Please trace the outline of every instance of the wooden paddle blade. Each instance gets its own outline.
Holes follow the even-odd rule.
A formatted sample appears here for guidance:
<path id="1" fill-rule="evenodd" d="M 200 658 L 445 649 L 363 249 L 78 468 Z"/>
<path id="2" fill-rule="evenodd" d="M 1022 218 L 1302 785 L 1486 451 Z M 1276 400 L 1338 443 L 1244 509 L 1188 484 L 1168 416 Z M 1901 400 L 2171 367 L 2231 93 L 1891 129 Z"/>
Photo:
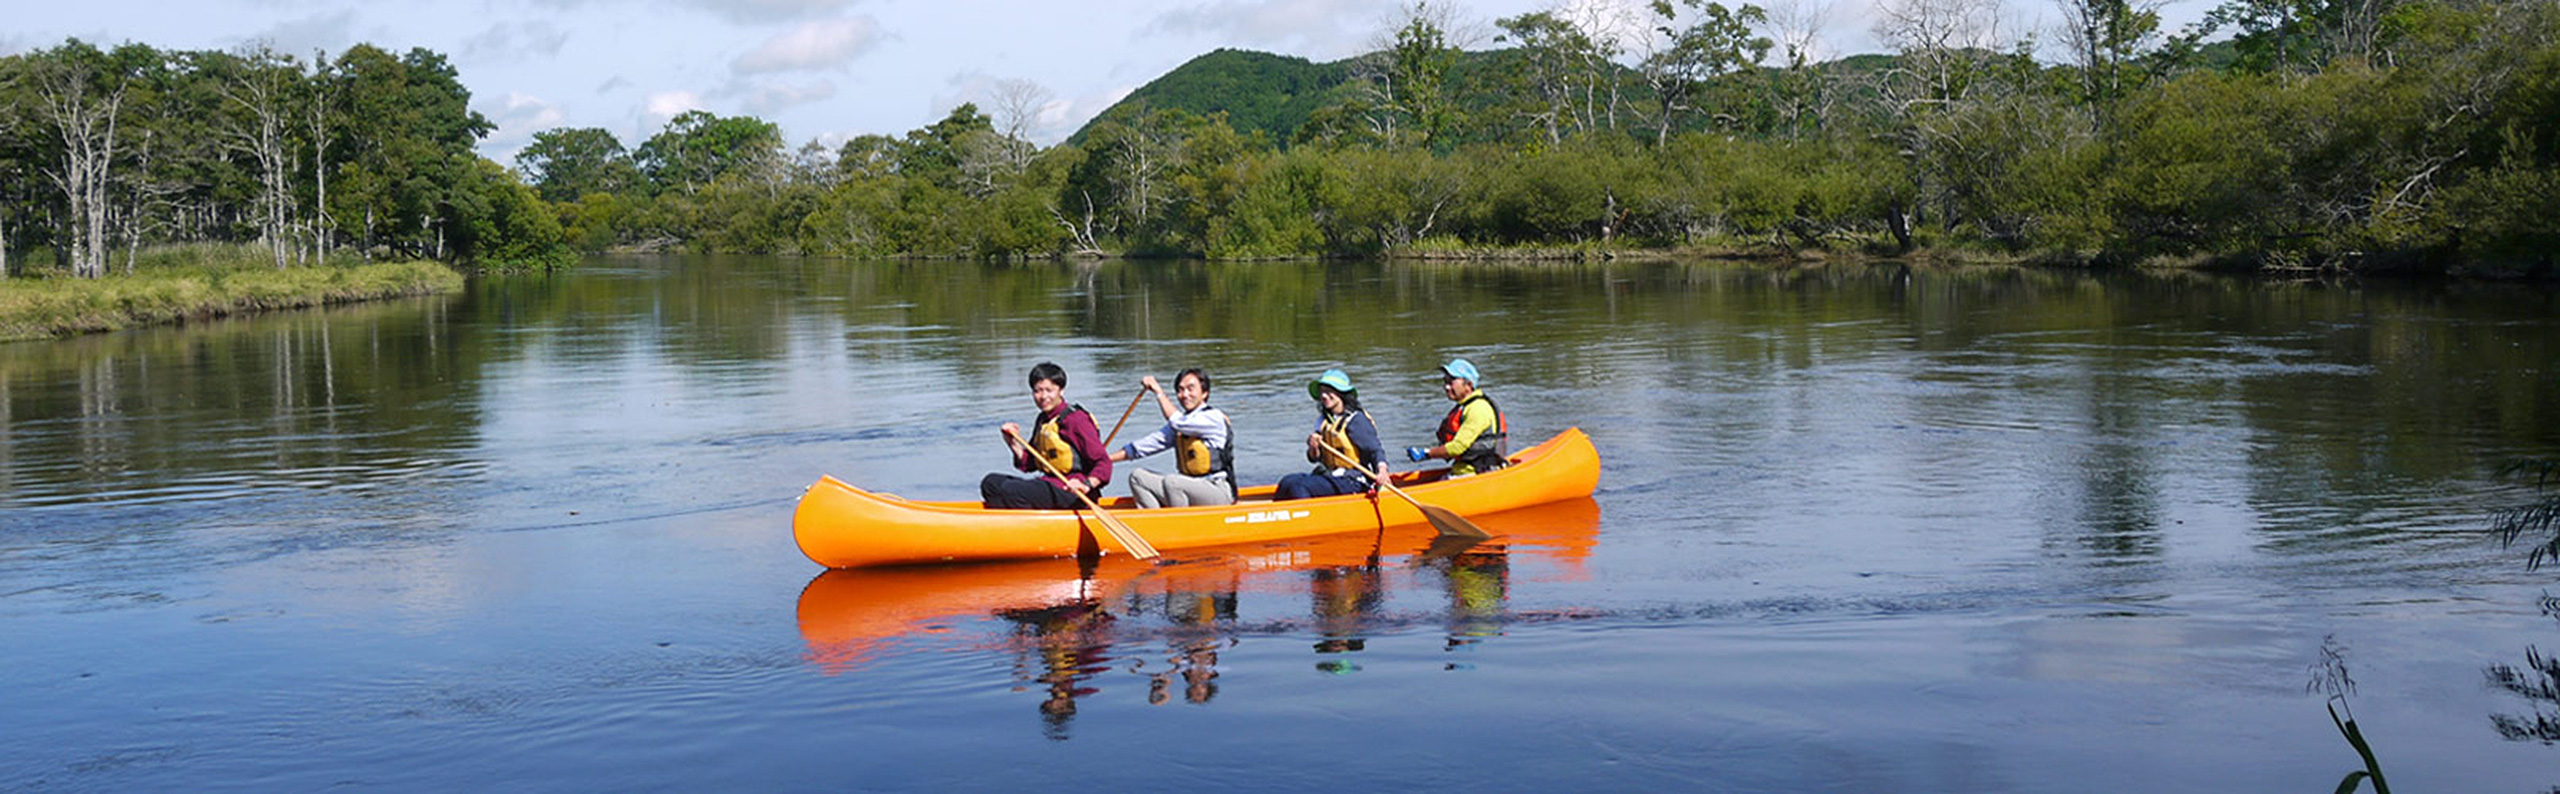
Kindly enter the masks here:
<path id="1" fill-rule="evenodd" d="M 1158 551 L 1133 529 L 1105 510 L 1089 494 L 1075 493 L 1077 497 L 1104 526 L 1106 530 L 1123 549 L 1136 559 L 1145 560 L 1159 556 Z M 1037 463 L 1044 472 L 1063 479 L 1063 475 L 1044 458 L 1034 453 L 1030 458 Z M 1019 442 L 1019 436 L 1007 430 L 1004 435 Z"/>
<path id="2" fill-rule="evenodd" d="M 1425 549 L 1413 558 L 1413 564 L 1418 565 L 1428 562 L 1453 558 L 1481 545 L 1485 539 L 1461 536 L 1440 536 L 1434 538 Z"/>
<path id="3" fill-rule="evenodd" d="M 1146 560 L 1159 556 L 1159 552 L 1141 536 L 1119 519 L 1095 505 L 1093 512 L 1116 542 L 1135 559 Z"/>
<path id="4" fill-rule="evenodd" d="M 1415 502 L 1414 504 L 1437 530 L 1441 536 L 1482 539 L 1492 537 L 1491 533 L 1479 527 L 1463 517 L 1445 508 Z"/>

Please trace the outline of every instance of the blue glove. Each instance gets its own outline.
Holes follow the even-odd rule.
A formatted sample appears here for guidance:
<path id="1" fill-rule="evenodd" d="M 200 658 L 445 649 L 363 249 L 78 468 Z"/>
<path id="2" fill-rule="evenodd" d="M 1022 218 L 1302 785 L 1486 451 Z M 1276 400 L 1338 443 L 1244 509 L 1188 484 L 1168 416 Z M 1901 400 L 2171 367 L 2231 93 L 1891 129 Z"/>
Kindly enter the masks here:
<path id="1" fill-rule="evenodd" d="M 1428 447 L 1409 447 L 1405 450 L 1406 454 L 1411 461 L 1418 462 L 1427 461 L 1430 457 Z"/>

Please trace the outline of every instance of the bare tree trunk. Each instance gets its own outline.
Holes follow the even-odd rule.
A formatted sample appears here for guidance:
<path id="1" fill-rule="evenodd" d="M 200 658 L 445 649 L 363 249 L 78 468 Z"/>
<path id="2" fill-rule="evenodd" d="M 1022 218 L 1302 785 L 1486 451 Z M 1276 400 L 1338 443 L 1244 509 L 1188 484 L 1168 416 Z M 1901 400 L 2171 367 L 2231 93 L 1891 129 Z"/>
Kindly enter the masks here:
<path id="1" fill-rule="evenodd" d="M 285 148 L 286 103 L 292 83 L 299 79 L 300 67 L 290 59 L 261 48 L 240 53 L 242 73 L 221 84 L 222 95 L 248 116 L 219 127 L 229 149 L 249 154 L 258 168 L 261 194 L 256 203 L 261 240 L 268 248 L 275 267 L 281 270 L 289 265 L 287 229 L 292 213 L 289 172 L 292 167 Z"/>
<path id="2" fill-rule="evenodd" d="M 312 146 L 312 164 L 316 190 L 313 213 L 317 259 L 325 264 L 333 242 L 333 231 L 327 195 L 328 177 L 327 153 L 332 141 L 328 124 L 332 96 L 327 70 L 326 52 L 315 52 L 313 80 L 314 92 L 310 97 L 308 123 Z"/>
<path id="3" fill-rule="evenodd" d="M 77 277 L 96 278 L 105 274 L 107 189 L 125 88 L 121 81 L 101 97 L 92 82 L 97 76 L 87 66 L 48 61 L 38 68 L 37 91 L 42 115 L 55 126 L 64 147 L 60 168 L 48 173 L 64 193 L 73 226 L 68 232 L 72 270 Z"/>
<path id="4" fill-rule="evenodd" d="M 140 238 L 139 201 L 135 205 L 118 214 L 121 221 L 118 225 L 124 237 L 126 252 L 124 267 L 124 274 L 131 277 L 135 272 L 138 259 Z"/>

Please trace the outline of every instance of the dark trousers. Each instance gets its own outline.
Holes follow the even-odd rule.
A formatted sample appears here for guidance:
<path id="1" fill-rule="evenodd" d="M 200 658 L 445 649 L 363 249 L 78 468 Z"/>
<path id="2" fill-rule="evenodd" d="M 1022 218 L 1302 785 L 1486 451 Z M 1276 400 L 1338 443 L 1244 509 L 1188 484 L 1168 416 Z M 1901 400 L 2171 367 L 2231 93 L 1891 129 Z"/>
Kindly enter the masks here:
<path id="1" fill-rule="evenodd" d="M 1370 488 L 1364 478 L 1311 473 L 1288 474 L 1278 482 L 1274 500 L 1286 500 L 1366 492 Z"/>
<path id="2" fill-rule="evenodd" d="M 1000 473 L 991 473 L 981 480 L 981 493 L 984 506 L 991 509 L 1065 509 L 1082 507 L 1081 503 L 1074 494 L 1042 478 L 1012 476 Z"/>

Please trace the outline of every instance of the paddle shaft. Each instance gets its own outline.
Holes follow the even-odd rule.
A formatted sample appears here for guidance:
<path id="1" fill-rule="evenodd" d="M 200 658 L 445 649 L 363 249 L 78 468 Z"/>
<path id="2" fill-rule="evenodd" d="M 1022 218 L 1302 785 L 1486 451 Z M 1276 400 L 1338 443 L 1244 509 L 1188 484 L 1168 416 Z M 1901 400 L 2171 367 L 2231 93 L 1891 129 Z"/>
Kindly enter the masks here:
<path id="1" fill-rule="evenodd" d="M 1454 512 L 1424 503 L 1392 484 L 1382 471 L 1373 471 L 1361 463 L 1356 453 L 1346 452 L 1319 438 L 1319 443 L 1325 449 L 1353 464 L 1353 468 L 1370 477 L 1378 486 L 1409 503 L 1420 512 L 1442 535 L 1479 538 L 1488 538 L 1491 534 Z"/>
<path id="2" fill-rule="evenodd" d="M 1101 507 L 1087 494 L 1077 489 L 1060 487 L 1075 495 L 1097 518 L 1104 526 L 1107 532 L 1134 558 L 1144 560 L 1158 556 L 1158 551 L 1133 529 Z M 1067 475 L 1059 471 L 1045 458 L 1033 451 L 1026 453 L 1045 473 L 1064 481 Z M 1009 429 L 1004 432 L 1010 441 L 1027 446 L 1020 437 Z"/>
<path id="3" fill-rule="evenodd" d="M 1135 408 L 1144 400 L 1148 393 L 1147 389 L 1141 387 L 1112 429 L 1104 438 L 1102 444 L 1107 453 L 1111 443 L 1133 413 Z"/>

